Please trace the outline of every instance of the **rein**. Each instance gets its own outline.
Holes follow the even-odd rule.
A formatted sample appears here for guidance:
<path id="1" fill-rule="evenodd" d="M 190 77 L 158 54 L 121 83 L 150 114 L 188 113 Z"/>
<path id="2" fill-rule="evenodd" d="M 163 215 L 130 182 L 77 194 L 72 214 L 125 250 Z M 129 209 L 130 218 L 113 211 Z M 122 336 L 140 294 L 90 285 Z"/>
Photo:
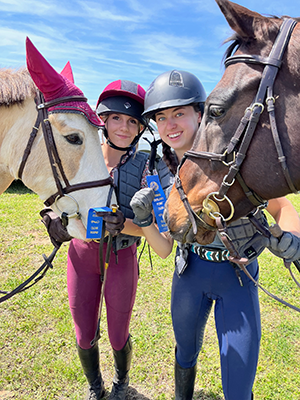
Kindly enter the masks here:
<path id="1" fill-rule="evenodd" d="M 233 205 L 230 200 L 226 195 L 229 189 L 237 179 L 245 193 L 247 197 L 255 207 L 265 207 L 267 202 L 251 190 L 244 181 L 239 171 L 246 156 L 257 125 L 264 108 L 263 102 L 266 96 L 267 112 L 268 110 L 273 139 L 275 144 L 279 162 L 282 168 L 283 173 L 291 192 L 297 193 L 298 191 L 292 181 L 286 162 L 277 128 L 275 114 L 275 99 L 273 95 L 273 87 L 278 71 L 281 66 L 283 56 L 291 36 L 293 30 L 297 22 L 292 19 L 285 19 L 282 24 L 268 58 L 255 55 L 237 55 L 229 56 L 225 61 L 225 67 L 240 62 L 251 64 L 260 64 L 264 66 L 263 73 L 257 93 L 251 105 L 246 109 L 238 127 L 227 148 L 223 154 L 190 150 L 186 152 L 178 168 L 176 178 L 176 187 L 188 213 L 193 227 L 194 235 L 197 231 L 197 222 L 193 211 L 183 190 L 179 175 L 180 168 L 187 158 L 199 158 L 222 162 L 224 164 L 229 167 L 228 174 L 224 176 L 223 180 L 218 192 L 209 193 L 204 202 L 211 201 L 215 201 L 219 202 L 224 201 L 228 202 L 231 209 L 231 213 L 230 217 L 226 219 L 218 212 L 211 212 L 207 213 L 204 206 L 203 211 L 214 221 L 219 217 L 226 221 L 232 218 Z M 237 144 L 241 144 L 238 149 Z M 231 161 L 227 160 L 231 157 Z"/>
<path id="2" fill-rule="evenodd" d="M 4 291 L 1 290 L 0 293 L 5 295 L 0 298 L 0 303 L 1 303 L 7 300 L 18 293 L 20 293 L 30 288 L 31 287 L 44 277 L 46 273 L 49 268 L 53 269 L 52 261 L 53 261 L 58 250 L 58 249 L 59 248 L 55 247 L 49 257 L 47 257 L 43 253 L 44 262 L 34 274 L 33 274 L 25 281 L 10 292 Z M 31 284 L 29 283 L 32 282 Z"/>
<path id="3" fill-rule="evenodd" d="M 271 293 L 262 286 L 258 281 L 254 279 L 245 266 L 248 264 L 248 259 L 240 256 L 234 245 L 227 232 L 226 224 L 220 216 L 216 220 L 217 227 L 220 234 L 221 239 L 223 243 L 229 252 L 229 260 L 233 265 L 237 265 L 240 270 L 244 272 L 247 277 L 258 287 L 266 294 L 273 299 L 290 308 L 296 311 L 300 312 L 300 308 L 295 306 L 291 304 Z M 258 221 L 254 216 L 250 214 L 249 219 L 261 234 L 267 237 L 271 237 L 271 232 Z M 290 263 L 284 262 L 285 267 L 289 270 L 289 272 L 297 286 L 300 287 L 299 283 L 293 274 L 290 267 Z M 294 263 L 300 273 L 299 262 L 297 259 Z M 237 270 L 236 270 L 241 286 L 242 282 L 240 278 Z"/>
<path id="4" fill-rule="evenodd" d="M 202 227 L 208 230 L 214 231 L 216 228 L 213 226 L 206 223 L 203 218 L 203 214 L 200 209 L 200 214 L 195 212 L 192 208 L 184 191 L 179 175 L 179 170 L 181 166 L 182 166 L 186 159 L 185 155 L 179 165 L 177 169 L 177 172 L 175 176 L 175 186 L 180 196 L 180 198 L 184 205 L 188 214 L 189 218 L 191 222 L 191 226 L 195 235 L 197 232 L 198 226 Z M 186 232 L 185 237 L 189 231 L 190 227 Z"/>
<path id="5" fill-rule="evenodd" d="M 34 141 L 41 124 L 42 127 L 43 135 L 47 150 L 49 161 L 51 166 L 52 172 L 57 188 L 57 192 L 49 197 L 44 203 L 48 208 L 59 199 L 66 196 L 72 199 L 77 204 L 77 212 L 70 215 L 62 211 L 67 224 L 68 219 L 73 217 L 80 218 L 79 206 L 76 201 L 69 193 L 79 190 L 105 186 L 110 185 L 111 187 L 110 194 L 114 188 L 113 180 L 110 176 L 104 179 L 95 181 L 90 181 L 71 185 L 66 176 L 58 153 L 53 134 L 51 124 L 48 118 L 48 109 L 53 106 L 62 103 L 79 101 L 87 102 L 87 98 L 80 96 L 71 96 L 58 98 L 48 102 L 44 102 L 44 98 L 42 93 L 38 90 L 37 95 L 35 100 L 38 113 L 36 121 L 31 133 L 22 158 L 18 173 L 18 178 L 22 180 L 22 175 Z"/>

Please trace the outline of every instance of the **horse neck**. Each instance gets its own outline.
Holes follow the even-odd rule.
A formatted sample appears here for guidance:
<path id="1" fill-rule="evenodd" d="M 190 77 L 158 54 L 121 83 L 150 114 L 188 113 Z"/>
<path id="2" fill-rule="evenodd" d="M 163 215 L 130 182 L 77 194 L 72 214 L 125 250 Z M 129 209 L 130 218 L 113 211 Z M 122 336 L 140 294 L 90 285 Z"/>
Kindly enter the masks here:
<path id="1" fill-rule="evenodd" d="M 16 104 L 8 106 L 1 106 L 0 109 L 0 172 L 0 194 L 4 191 L 15 178 L 17 180 L 18 170 L 28 138 L 33 126 L 37 114 L 33 98 L 28 98 L 20 104 Z"/>

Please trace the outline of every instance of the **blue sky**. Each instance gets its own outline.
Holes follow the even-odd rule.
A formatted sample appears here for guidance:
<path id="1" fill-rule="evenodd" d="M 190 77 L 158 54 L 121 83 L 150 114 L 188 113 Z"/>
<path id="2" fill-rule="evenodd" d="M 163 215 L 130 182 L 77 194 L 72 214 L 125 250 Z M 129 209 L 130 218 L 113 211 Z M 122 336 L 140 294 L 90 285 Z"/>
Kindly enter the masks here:
<path id="1" fill-rule="evenodd" d="M 27 35 L 38 49 L 56 70 L 61 71 L 68 60 L 72 65 L 76 84 L 88 98 L 91 105 L 95 104 L 100 93 L 109 82 L 118 79 L 128 79 L 139 83 L 146 89 L 158 74 L 171 69 L 185 69 L 198 76 L 208 93 L 212 90 L 222 75 L 223 68 L 221 63 L 225 47 L 221 44 L 232 32 L 214 0 L 100 0 L 96 1 L 82 0 L 21 0 L 0 1 L 0 45 L 1 57 L 0 67 L 10 67 L 17 68 L 25 64 L 25 39 Z M 262 14 L 300 16 L 299 0 L 239 0 L 238 3 Z"/>

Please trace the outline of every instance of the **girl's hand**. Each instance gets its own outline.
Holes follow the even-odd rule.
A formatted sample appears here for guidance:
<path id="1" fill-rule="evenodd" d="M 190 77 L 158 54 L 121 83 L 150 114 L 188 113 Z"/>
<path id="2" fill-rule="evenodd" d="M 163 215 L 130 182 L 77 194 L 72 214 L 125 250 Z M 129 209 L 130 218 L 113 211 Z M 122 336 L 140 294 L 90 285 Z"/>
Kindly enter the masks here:
<path id="1" fill-rule="evenodd" d="M 106 230 L 113 236 L 115 236 L 119 234 L 124 228 L 125 217 L 122 211 L 118 209 L 116 212 L 96 212 L 96 215 L 103 218 L 103 222 L 104 220 L 106 224 L 105 226 Z"/>
<path id="2" fill-rule="evenodd" d="M 152 224 L 153 220 L 153 216 L 152 213 L 153 209 L 152 202 L 155 197 L 154 191 L 150 188 L 144 188 L 135 193 L 135 194 L 131 200 L 130 205 L 132 208 L 135 215 L 133 222 L 140 227 L 146 227 Z"/>

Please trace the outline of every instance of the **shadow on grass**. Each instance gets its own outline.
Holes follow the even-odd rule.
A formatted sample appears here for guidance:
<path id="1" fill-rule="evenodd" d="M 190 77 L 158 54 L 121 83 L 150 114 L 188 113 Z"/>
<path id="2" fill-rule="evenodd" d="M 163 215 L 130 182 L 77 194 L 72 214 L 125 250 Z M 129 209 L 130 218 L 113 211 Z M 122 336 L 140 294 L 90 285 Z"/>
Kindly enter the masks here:
<path id="1" fill-rule="evenodd" d="M 217 395 L 210 391 L 201 390 L 199 391 L 195 391 L 194 394 L 193 398 L 197 400 L 224 400 L 224 397 L 222 396 Z"/>
<path id="2" fill-rule="evenodd" d="M 222 397 L 218 395 L 216 395 L 211 392 L 206 392 L 203 390 L 199 390 L 201 391 L 195 391 L 194 394 L 193 398 L 199 400 L 224 400 L 224 397 Z M 129 385 L 128 390 L 128 391 L 126 395 L 126 400 L 151 400 L 150 398 L 140 393 L 135 389 Z M 106 392 L 105 399 L 108 399 L 110 392 Z"/>
<path id="3" fill-rule="evenodd" d="M 24 185 L 22 181 L 18 180 L 14 180 L 9 187 L 5 192 L 5 193 L 18 194 L 24 194 L 33 193 L 33 191 L 32 191 Z"/>
<path id="4" fill-rule="evenodd" d="M 126 396 L 126 400 L 151 400 L 150 398 L 140 393 L 135 389 L 133 387 L 129 386 L 128 389 Z M 104 400 L 105 398 L 106 400 L 109 398 L 110 392 L 106 391 Z"/>

